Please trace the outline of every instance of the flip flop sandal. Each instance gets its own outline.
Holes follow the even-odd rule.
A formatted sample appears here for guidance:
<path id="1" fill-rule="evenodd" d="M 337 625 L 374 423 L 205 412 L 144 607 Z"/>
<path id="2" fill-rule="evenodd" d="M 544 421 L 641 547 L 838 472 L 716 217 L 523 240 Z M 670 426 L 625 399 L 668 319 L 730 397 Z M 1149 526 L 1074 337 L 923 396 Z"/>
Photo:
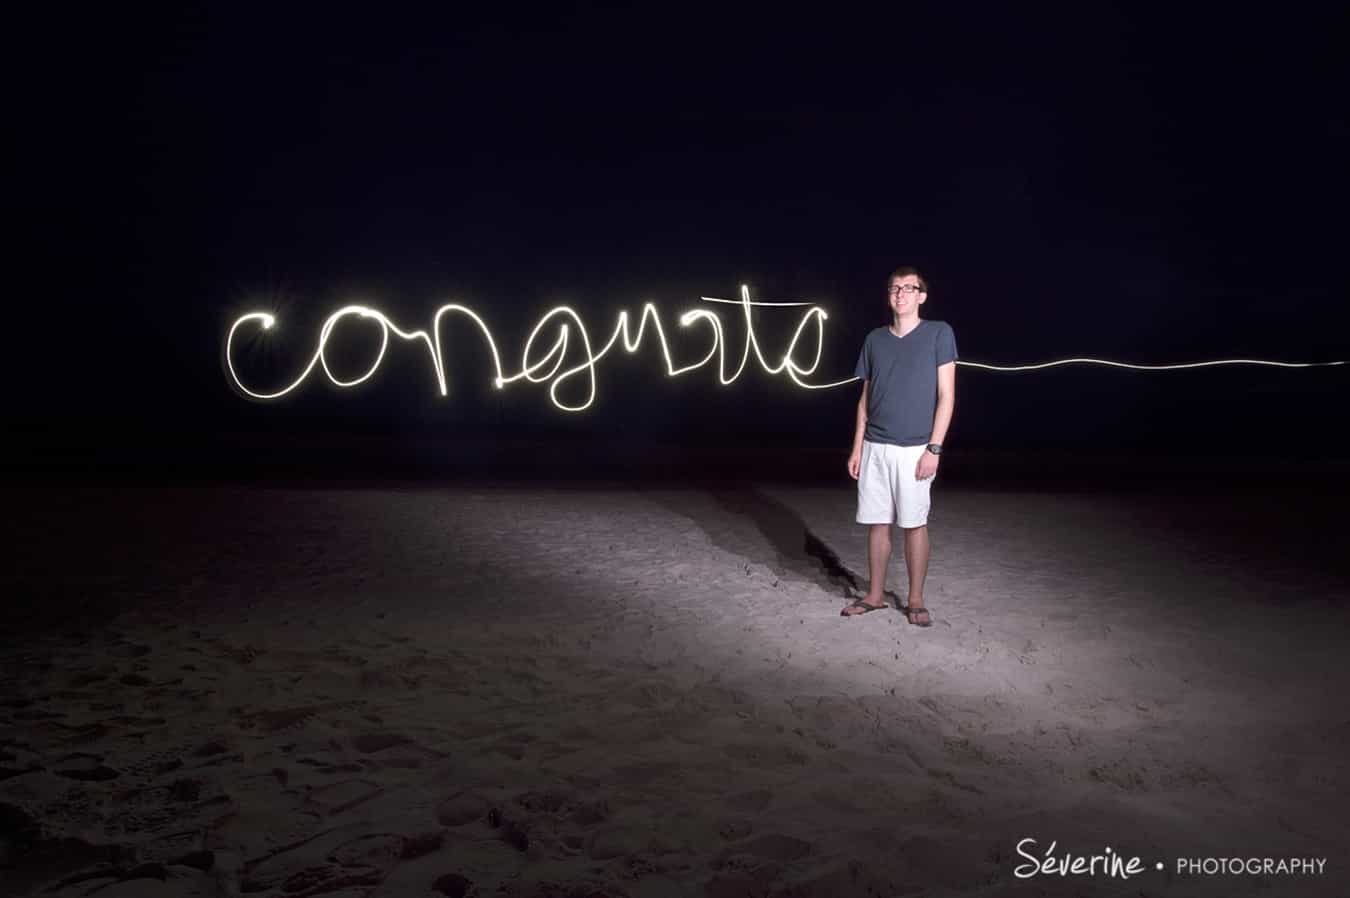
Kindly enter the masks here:
<path id="1" fill-rule="evenodd" d="M 860 598 L 851 603 L 846 609 L 840 611 L 840 615 L 846 617 L 856 617 L 874 611 L 885 609 L 891 607 L 887 602 L 880 605 L 873 605 Z M 859 612 L 849 613 L 847 609 L 855 607 L 865 609 Z"/>
<path id="2" fill-rule="evenodd" d="M 932 615 L 926 607 L 916 608 L 906 606 L 902 609 L 905 614 L 909 623 L 914 626 L 925 627 L 932 627 Z M 913 615 L 924 613 L 928 616 L 927 622 L 915 622 Z"/>

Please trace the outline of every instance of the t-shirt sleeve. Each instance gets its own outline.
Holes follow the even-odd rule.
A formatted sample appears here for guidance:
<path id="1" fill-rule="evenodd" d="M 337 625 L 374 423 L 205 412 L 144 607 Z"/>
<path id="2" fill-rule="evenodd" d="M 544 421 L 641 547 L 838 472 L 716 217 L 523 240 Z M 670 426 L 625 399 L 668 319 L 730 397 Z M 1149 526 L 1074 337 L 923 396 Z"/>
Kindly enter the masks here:
<path id="1" fill-rule="evenodd" d="M 865 339 L 855 369 L 855 376 L 860 379 L 867 380 L 871 380 L 872 365 L 869 351 L 870 343 L 870 339 Z"/>
<path id="2" fill-rule="evenodd" d="M 949 324 L 944 326 L 938 336 L 937 351 L 937 364 L 940 366 L 959 359 L 953 331 Z"/>

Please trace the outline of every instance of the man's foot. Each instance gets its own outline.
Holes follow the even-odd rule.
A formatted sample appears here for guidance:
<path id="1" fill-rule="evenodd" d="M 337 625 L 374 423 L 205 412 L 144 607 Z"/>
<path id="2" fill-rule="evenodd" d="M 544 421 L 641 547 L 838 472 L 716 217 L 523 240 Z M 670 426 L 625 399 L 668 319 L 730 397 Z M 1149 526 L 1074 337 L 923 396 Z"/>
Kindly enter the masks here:
<path id="1" fill-rule="evenodd" d="M 841 611 L 841 616 L 854 616 L 889 607 L 882 597 L 873 597 L 869 595 L 856 600 Z"/>
<path id="2" fill-rule="evenodd" d="M 910 605 L 904 609 L 910 624 L 922 627 L 927 627 L 931 626 L 931 618 L 927 609 L 923 605 L 918 606 Z"/>

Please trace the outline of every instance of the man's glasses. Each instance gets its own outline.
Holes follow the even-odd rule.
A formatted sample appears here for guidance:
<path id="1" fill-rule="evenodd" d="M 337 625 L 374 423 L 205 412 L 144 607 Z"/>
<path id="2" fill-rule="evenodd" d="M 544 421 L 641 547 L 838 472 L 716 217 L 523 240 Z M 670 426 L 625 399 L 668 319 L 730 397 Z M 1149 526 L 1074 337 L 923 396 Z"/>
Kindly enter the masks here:
<path id="1" fill-rule="evenodd" d="M 893 285 L 888 288 L 888 293 L 891 295 L 902 293 L 914 294 L 924 292 L 924 288 L 917 285 L 906 284 L 902 285 Z"/>

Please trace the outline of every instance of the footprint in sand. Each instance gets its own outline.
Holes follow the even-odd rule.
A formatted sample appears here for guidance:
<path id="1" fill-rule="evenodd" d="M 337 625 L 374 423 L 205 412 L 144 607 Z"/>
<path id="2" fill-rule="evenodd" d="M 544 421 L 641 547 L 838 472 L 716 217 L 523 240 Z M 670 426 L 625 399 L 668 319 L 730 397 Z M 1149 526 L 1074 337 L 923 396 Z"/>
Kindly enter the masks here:
<path id="1" fill-rule="evenodd" d="M 182 768 L 184 763 L 178 751 L 167 750 L 150 753 L 135 761 L 128 768 L 128 774 L 137 777 L 158 777 Z"/>
<path id="2" fill-rule="evenodd" d="M 224 742 L 217 740 L 212 740 L 200 746 L 192 752 L 192 756 L 196 758 L 208 758 L 217 756 L 228 752 L 228 747 Z"/>
<path id="3" fill-rule="evenodd" d="M 365 835 L 341 844 L 330 853 L 329 859 L 346 867 L 370 867 L 388 871 L 403 856 L 404 840 L 402 836 L 388 833 Z"/>
<path id="4" fill-rule="evenodd" d="M 113 645 L 107 650 L 107 654 L 117 658 L 132 659 L 141 658 L 151 654 L 152 650 L 149 645 L 124 641 Z"/>
<path id="5" fill-rule="evenodd" d="M 492 804 L 486 798 L 473 792 L 461 792 L 443 801 L 436 809 L 436 817 L 441 826 L 456 827 L 487 819 Z"/>
<path id="6" fill-rule="evenodd" d="M 590 800 L 570 789 L 550 788 L 518 794 L 509 805 L 489 805 L 486 822 L 497 831 L 498 838 L 535 859 L 570 856 L 586 852 L 596 859 L 624 856 L 645 848 L 650 839 L 644 831 L 630 839 L 615 826 L 594 830 L 594 826 L 610 817 L 609 805 L 604 799 Z M 477 818 L 483 800 L 473 793 L 461 793 L 441 805 L 437 817 L 443 825 L 462 824 Z"/>
<path id="7" fill-rule="evenodd" d="M 81 781 L 105 781 L 117 778 L 121 772 L 102 764 L 102 756 L 84 753 L 74 753 L 61 758 L 56 762 L 53 772 L 60 776 Z"/>
<path id="8" fill-rule="evenodd" d="M 389 748 L 406 744 L 412 742 L 407 737 L 396 733 L 369 733 L 357 736 L 353 740 L 353 746 L 360 752 L 364 754 L 373 754 Z"/>
<path id="9" fill-rule="evenodd" d="M 766 790 L 752 790 L 728 796 L 725 800 L 729 806 L 739 811 L 757 813 L 762 811 L 768 806 L 772 799 L 772 793 Z"/>
<path id="10" fill-rule="evenodd" d="M 316 788 L 306 795 L 306 803 L 313 806 L 325 815 L 334 815 L 339 814 L 368 801 L 384 793 L 385 789 L 377 783 L 362 779 L 351 779 Z"/>
<path id="11" fill-rule="evenodd" d="M 0 782 L 15 777 L 29 773 L 43 770 L 40 755 L 12 742 L 8 743 L 0 742 L 0 768 Z"/>
<path id="12" fill-rule="evenodd" d="M 279 888 L 287 897 L 341 894 L 347 889 L 355 889 L 358 895 L 368 894 L 366 887 L 380 884 L 403 861 L 422 857 L 443 848 L 444 836 L 439 830 L 410 835 L 388 832 L 359 832 L 360 824 L 340 826 L 302 838 L 292 844 L 245 863 L 240 885 L 244 893 L 261 892 Z"/>
<path id="13" fill-rule="evenodd" d="M 354 704 L 350 702 L 332 702 L 328 703 L 249 712 L 241 716 L 238 724 L 241 729 L 256 729 L 266 734 L 273 734 L 296 726 L 319 714 L 329 711 L 350 708 Z"/>
<path id="14" fill-rule="evenodd" d="M 587 843 L 587 852 L 594 860 L 604 860 L 623 857 L 634 857 L 643 855 L 653 848 L 652 832 L 641 827 L 627 826 L 608 826 L 592 832 Z"/>
<path id="15" fill-rule="evenodd" d="M 753 826 L 751 822 L 743 818 L 724 818 L 717 823 L 718 834 L 726 841 L 734 841 L 746 838 L 753 832 Z"/>
<path id="16" fill-rule="evenodd" d="M 770 767 L 790 767 L 806 765 L 809 761 L 809 756 L 795 745 L 790 743 L 767 741 L 734 743 L 726 746 L 722 749 L 727 755 L 750 766 L 757 768 Z"/>
<path id="17" fill-rule="evenodd" d="M 814 849 L 812 843 L 781 833 L 770 833 L 727 847 L 712 862 L 713 867 L 726 873 L 754 873 L 759 879 L 771 879 L 784 869 L 787 865 L 810 855 Z"/>
<path id="18" fill-rule="evenodd" d="M 320 773 L 331 775 L 338 773 L 360 773 L 365 769 L 361 764 L 353 762 L 345 762 L 329 759 L 314 757 L 303 757 L 296 759 L 296 763 L 312 767 Z"/>
<path id="19" fill-rule="evenodd" d="M 478 893 L 473 881 L 459 874 L 451 873 L 439 877 L 432 883 L 431 887 L 437 894 L 451 898 L 467 898 Z"/>
<path id="20" fill-rule="evenodd" d="M 33 721 L 52 720 L 68 716 L 66 712 L 54 711 L 50 711 L 39 708 L 26 708 L 16 711 L 12 716 L 15 721 Z"/>
<path id="21" fill-rule="evenodd" d="M 310 896 L 333 895 L 350 889 L 352 895 L 365 895 L 369 892 L 362 887 L 377 886 L 384 878 L 383 872 L 375 868 L 349 867 L 327 864 L 305 868 L 293 874 L 281 883 L 281 891 L 291 898 L 310 898 Z"/>

